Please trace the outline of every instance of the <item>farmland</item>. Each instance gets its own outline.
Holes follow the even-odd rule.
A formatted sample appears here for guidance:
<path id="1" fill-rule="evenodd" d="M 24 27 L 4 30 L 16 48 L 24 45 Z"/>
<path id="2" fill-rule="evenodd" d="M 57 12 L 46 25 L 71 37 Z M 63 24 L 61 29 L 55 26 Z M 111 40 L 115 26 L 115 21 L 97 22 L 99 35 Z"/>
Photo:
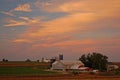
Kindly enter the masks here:
<path id="1" fill-rule="evenodd" d="M 56 74 L 56 72 L 50 71 L 46 71 L 49 67 L 50 69 L 50 64 L 48 63 L 32 62 L 1 62 L 0 65 L 0 76 L 7 76 L 16 75 L 14 76 L 19 75 L 43 75 Z"/>
<path id="2" fill-rule="evenodd" d="M 46 75 L 53 74 L 56 72 L 48 71 L 43 71 L 45 70 L 38 67 L 33 68 L 35 67 L 0 67 L 0 73 L 1 77 L 3 75 L 9 75 L 7 76 L 12 75 L 36 75 L 40 74 L 43 75 L 48 74 Z"/>
<path id="3" fill-rule="evenodd" d="M 36 62 L 32 62 L 18 61 L 11 61 L 7 62 L 0 62 L 0 67 L 18 67 L 16 66 L 20 67 L 24 66 L 22 67 L 29 66 L 35 66 L 48 67 L 50 66 L 50 63 L 46 63 Z"/>
<path id="4" fill-rule="evenodd" d="M 101 76 L 93 75 L 87 74 L 89 75 L 85 74 L 81 74 L 76 76 L 74 75 L 69 74 L 67 75 L 49 75 L 39 76 L 41 75 L 37 76 L 39 75 L 29 76 L 3 76 L 1 77 L 0 75 L 0 80 L 120 80 L 120 77 L 118 76 Z"/>
<path id="5" fill-rule="evenodd" d="M 34 62 L 0 62 L 0 80 L 120 80 L 120 76 L 103 76 L 102 74 L 102 76 L 94 74 L 95 75 L 91 74 L 84 74 L 82 73 L 78 75 L 74 75 L 70 73 L 69 74 L 65 74 L 53 71 L 49 71 L 48 68 L 50 68 L 50 63 L 46 63 Z"/>

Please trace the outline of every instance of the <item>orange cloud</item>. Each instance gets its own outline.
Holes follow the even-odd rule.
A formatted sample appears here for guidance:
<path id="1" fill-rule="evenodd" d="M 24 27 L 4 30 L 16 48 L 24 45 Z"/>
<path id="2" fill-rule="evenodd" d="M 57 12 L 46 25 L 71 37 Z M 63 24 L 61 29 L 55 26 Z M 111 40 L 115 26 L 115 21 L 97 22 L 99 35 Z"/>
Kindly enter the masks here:
<path id="1" fill-rule="evenodd" d="M 7 26 L 15 26 L 26 25 L 26 22 L 22 21 L 19 21 L 13 20 L 12 19 L 8 21 L 9 24 L 4 25 Z"/>
<path id="2" fill-rule="evenodd" d="M 29 18 L 24 16 L 20 16 L 19 18 L 23 20 L 29 21 L 30 19 Z"/>
<path id="3" fill-rule="evenodd" d="M 120 42 L 120 39 L 103 39 L 99 40 L 95 39 L 97 40 L 93 39 L 85 39 L 83 40 L 72 40 L 60 41 L 52 43 L 46 43 L 36 44 L 33 46 L 42 47 L 73 47 L 73 45 L 76 49 L 77 46 L 83 47 L 81 48 L 86 47 L 99 47 L 104 46 L 105 48 L 105 46 L 109 47 L 112 46 L 110 47 L 115 46 L 116 46 L 120 45 L 119 40 Z"/>
<path id="4" fill-rule="evenodd" d="M 15 39 L 17 40 L 13 40 L 12 42 L 19 43 L 32 43 L 32 41 L 31 40 L 23 39 Z"/>
<path id="5" fill-rule="evenodd" d="M 17 15 L 12 14 L 14 13 L 9 12 L 1 11 L 1 13 L 11 16 L 15 17 Z"/>
<path id="6" fill-rule="evenodd" d="M 115 1 L 111 0 L 107 1 L 109 0 L 104 1 L 86 0 L 85 1 L 83 0 L 82 1 L 76 0 L 77 1 L 73 0 L 66 0 L 61 3 L 61 1 L 52 0 L 52 2 L 51 3 L 46 2 L 42 3 L 38 1 L 35 4 L 37 7 L 45 11 L 52 12 L 64 12 L 69 13 L 68 15 L 60 18 L 58 18 L 54 20 L 49 21 L 44 23 L 44 28 L 40 29 L 33 33 L 28 33 L 26 34 L 33 37 L 38 36 L 48 36 L 56 34 L 62 34 L 76 31 L 77 30 L 81 31 L 84 30 L 92 30 L 96 27 L 84 26 L 83 25 L 97 21 L 101 21 L 101 20 L 106 18 L 108 17 L 112 17 L 118 15 L 117 11 L 119 11 L 120 5 L 119 6 L 120 1 L 118 0 Z M 110 5 L 107 5 L 108 3 Z M 50 5 L 45 5 L 48 4 Z M 105 3 L 106 5 L 104 5 Z"/>
<path id="7" fill-rule="evenodd" d="M 66 0 L 61 3 L 61 1 L 52 0 L 52 2 L 48 4 L 51 4 L 49 5 L 45 5 L 49 2 L 44 3 L 46 2 L 42 3 L 38 1 L 34 4 L 41 10 L 41 9 L 48 12 L 63 12 L 72 14 L 75 13 L 79 13 L 88 12 L 95 13 L 95 16 L 100 18 L 101 17 L 110 16 L 108 17 L 113 16 L 119 15 L 118 13 L 120 7 L 119 3 L 120 5 L 120 0 L 102 0 L 98 1 L 94 0 L 81 0 L 83 1 L 79 0 Z"/>
<path id="8" fill-rule="evenodd" d="M 32 19 L 25 17 L 18 17 L 23 20 L 21 21 L 10 21 L 10 24 L 6 25 L 7 26 L 12 26 L 25 25 L 30 26 L 29 30 L 24 33 L 23 35 L 28 37 L 28 36 L 33 38 L 37 37 L 41 37 L 57 35 L 65 34 L 77 31 L 78 29 L 79 31 L 86 30 L 93 30 L 94 27 L 86 26 L 82 26 L 90 23 L 91 23 L 98 20 L 98 21 L 102 18 L 104 18 L 113 14 L 115 10 L 116 12 L 120 6 L 118 5 L 119 1 L 117 0 L 116 2 L 112 0 L 108 1 L 104 1 L 104 4 L 108 4 L 107 3 L 110 5 L 103 5 L 103 1 L 97 1 L 97 2 L 93 0 L 89 1 L 78 1 L 80 0 L 75 1 L 71 0 L 61 4 L 58 3 L 56 3 L 60 5 L 52 5 L 55 3 L 44 3 L 44 5 L 50 6 L 52 7 L 48 7 L 50 11 L 51 10 L 54 10 L 54 8 L 58 8 L 55 10 L 59 10 L 61 12 L 66 12 L 71 13 L 66 16 L 51 20 L 52 21 L 42 21 L 37 17 Z M 34 29 L 35 25 L 37 28 L 38 29 Z M 36 4 L 36 5 L 41 6 L 41 5 Z M 33 29 L 35 30 L 33 32 Z M 83 11 L 85 12 L 80 12 Z M 113 2 L 113 6 L 112 4 Z"/>
<path id="9" fill-rule="evenodd" d="M 20 20 L 16 20 L 10 19 L 8 20 L 6 25 L 4 26 L 29 26 L 37 24 L 41 22 L 40 17 L 36 18 L 31 18 L 23 16 L 17 18 L 22 19 Z"/>
<path id="10" fill-rule="evenodd" d="M 15 11 L 20 11 L 27 12 L 31 12 L 32 10 L 30 4 L 26 3 L 27 4 L 22 4 L 17 6 L 14 10 Z"/>
<path id="11" fill-rule="evenodd" d="M 25 37 L 25 35 L 31 37 L 40 37 L 51 36 L 65 34 L 73 32 L 79 29 L 82 30 L 86 29 L 87 28 L 80 26 L 83 24 L 85 24 L 90 23 L 88 22 L 95 20 L 92 18 L 94 14 L 92 13 L 76 13 L 78 14 L 69 15 L 64 17 L 49 21 L 45 22 L 41 21 L 41 23 L 39 20 L 39 23 L 34 25 L 29 25 L 32 26 L 33 26 L 33 27 L 28 30 L 24 35 Z M 32 32 L 34 31 L 32 31 L 34 27 L 35 28 L 34 26 L 39 26 L 38 30 L 37 28 L 36 31 Z M 43 26 L 42 28 L 40 27 Z M 79 17 L 81 18 L 78 18 Z"/>
<path id="12" fill-rule="evenodd" d="M 106 1 L 104 1 L 104 4 L 110 4 L 108 5 L 103 5 L 103 0 L 101 1 L 94 1 L 96 0 L 86 1 L 88 0 L 84 1 L 85 0 L 81 1 L 77 0 L 77 1 L 72 0 L 61 4 L 57 3 L 59 5 L 52 5 L 55 3 L 50 3 L 42 4 L 46 11 L 53 10 L 52 12 L 57 12 L 57 11 L 70 13 L 66 16 L 61 17 L 48 21 L 40 21 L 42 20 L 38 18 L 40 17 L 31 18 L 25 17 L 23 16 L 18 18 L 22 19 L 22 21 L 14 21 L 10 24 L 6 25 L 8 26 L 23 25 L 29 26 L 30 28 L 24 33 L 19 36 L 22 38 L 28 39 L 41 41 L 43 39 L 47 41 L 48 37 L 54 37 L 55 35 L 59 36 L 55 38 L 57 38 L 61 35 L 65 34 L 66 35 L 70 35 L 70 33 L 74 33 L 80 31 L 82 32 L 86 30 L 90 31 L 94 29 L 96 27 L 92 27 L 86 24 L 88 24 L 97 21 L 101 21 L 100 19 L 102 18 L 111 17 L 111 16 L 116 14 L 115 11 L 117 11 L 120 6 L 118 5 L 119 1 L 117 0 L 116 2 L 112 0 Z M 90 44 L 90 43 L 93 44 L 96 42 L 92 41 L 82 41 L 82 43 L 78 43 L 80 42 L 78 41 L 70 41 L 63 43 L 52 44 L 53 46 L 58 45 L 72 45 L 69 43 L 72 43 L 76 45 L 81 45 L 83 43 Z M 46 46 L 48 45 L 49 47 L 49 44 L 42 44 L 40 44 Z M 52 6 L 50 7 L 45 7 L 47 6 Z M 40 5 L 36 4 L 39 6 L 42 6 Z M 86 25 L 88 26 L 83 26 Z M 18 22 L 20 23 L 17 23 Z M 15 24 L 12 24 L 13 23 Z"/>
<path id="13" fill-rule="evenodd" d="M 71 40 L 69 41 L 70 40 L 66 41 L 54 43 L 50 44 L 52 43 L 45 44 L 47 43 L 43 44 L 40 44 L 40 46 L 47 47 L 54 47 L 52 46 L 56 47 L 60 47 L 65 46 L 63 47 L 68 46 L 68 47 L 71 46 L 86 45 L 89 45 L 95 43 L 93 40 Z M 35 44 L 35 46 L 36 46 L 36 45 Z M 38 45 L 37 44 L 37 46 L 38 46 Z"/>

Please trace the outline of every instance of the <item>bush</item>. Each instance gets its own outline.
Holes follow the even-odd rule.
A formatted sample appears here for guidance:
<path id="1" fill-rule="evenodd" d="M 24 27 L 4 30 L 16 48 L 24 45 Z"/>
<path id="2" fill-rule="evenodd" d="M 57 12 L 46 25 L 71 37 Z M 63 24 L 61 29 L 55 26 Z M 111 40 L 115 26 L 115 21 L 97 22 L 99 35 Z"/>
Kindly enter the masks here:
<path id="1" fill-rule="evenodd" d="M 118 70 L 115 70 L 114 74 L 116 75 L 120 75 L 120 69 L 116 69 Z"/>
<path id="2" fill-rule="evenodd" d="M 74 71 L 73 69 L 72 74 L 77 75 L 79 74 L 79 71 L 75 70 Z"/>

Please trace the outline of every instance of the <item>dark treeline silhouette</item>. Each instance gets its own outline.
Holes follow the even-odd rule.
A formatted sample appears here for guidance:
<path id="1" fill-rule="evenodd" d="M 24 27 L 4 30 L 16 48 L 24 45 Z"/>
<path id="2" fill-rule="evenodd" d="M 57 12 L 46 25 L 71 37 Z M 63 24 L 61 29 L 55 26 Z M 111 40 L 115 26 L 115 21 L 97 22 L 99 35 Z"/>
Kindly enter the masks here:
<path id="1" fill-rule="evenodd" d="M 108 57 L 100 53 L 93 52 L 91 55 L 90 53 L 85 55 L 84 53 L 79 59 L 80 60 L 84 63 L 86 67 L 89 67 L 93 69 L 97 69 L 101 71 L 107 70 L 106 69 L 106 64 L 108 63 L 108 59 L 107 61 Z"/>

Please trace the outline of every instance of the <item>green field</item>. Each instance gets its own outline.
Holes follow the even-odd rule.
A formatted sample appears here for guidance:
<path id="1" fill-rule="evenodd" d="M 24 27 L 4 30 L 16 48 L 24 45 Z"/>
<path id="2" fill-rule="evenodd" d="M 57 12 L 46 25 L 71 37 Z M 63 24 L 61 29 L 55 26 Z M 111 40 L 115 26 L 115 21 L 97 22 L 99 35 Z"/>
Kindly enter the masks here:
<path id="1" fill-rule="evenodd" d="M 48 71 L 48 70 L 50 67 L 50 63 L 46 63 L 36 62 L 21 62 L 16 61 L 12 62 L 0 62 L 0 76 L 4 76 L 5 74 L 5 76 L 14 75 L 48 75 L 57 74 L 57 72 L 52 71 Z"/>
<path id="2" fill-rule="evenodd" d="M 49 71 L 44 70 L 46 69 L 42 69 L 38 67 L 34 68 L 36 67 L 0 67 L 0 76 L 5 75 L 5 76 L 8 75 L 50 75 L 58 73 L 57 72 Z"/>

